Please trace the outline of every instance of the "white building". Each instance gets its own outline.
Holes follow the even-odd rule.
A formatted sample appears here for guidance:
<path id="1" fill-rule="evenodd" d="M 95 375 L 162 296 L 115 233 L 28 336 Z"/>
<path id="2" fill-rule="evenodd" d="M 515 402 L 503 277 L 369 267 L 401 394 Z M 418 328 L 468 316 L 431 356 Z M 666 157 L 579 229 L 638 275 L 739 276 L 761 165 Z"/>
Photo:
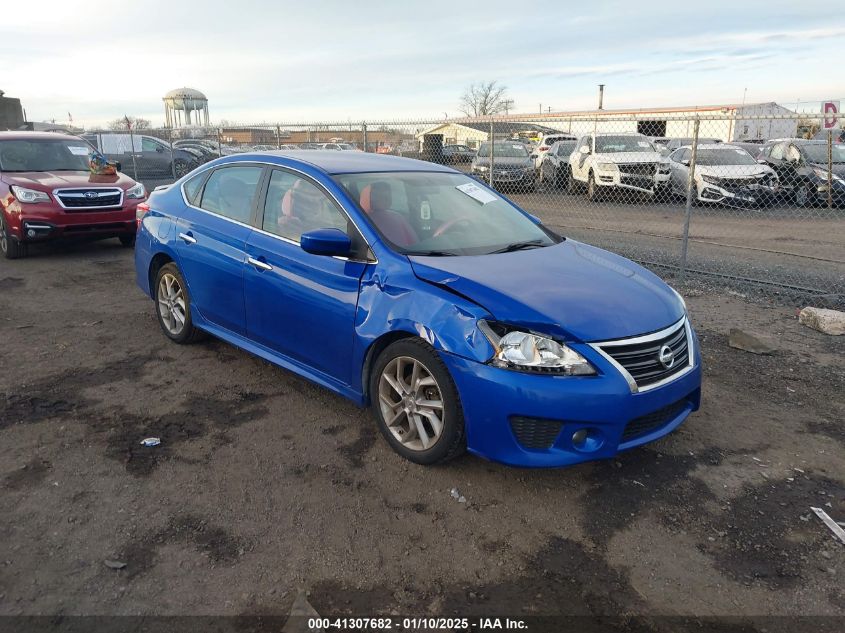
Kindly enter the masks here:
<path id="1" fill-rule="evenodd" d="M 800 115 L 773 102 L 759 103 L 657 108 L 630 110 L 603 110 L 550 113 L 534 119 L 550 127 L 578 135 L 593 132 L 638 132 L 648 136 L 678 138 L 689 138 L 693 136 L 694 120 L 700 118 L 699 136 L 703 138 L 716 138 L 726 142 L 796 136 Z"/>

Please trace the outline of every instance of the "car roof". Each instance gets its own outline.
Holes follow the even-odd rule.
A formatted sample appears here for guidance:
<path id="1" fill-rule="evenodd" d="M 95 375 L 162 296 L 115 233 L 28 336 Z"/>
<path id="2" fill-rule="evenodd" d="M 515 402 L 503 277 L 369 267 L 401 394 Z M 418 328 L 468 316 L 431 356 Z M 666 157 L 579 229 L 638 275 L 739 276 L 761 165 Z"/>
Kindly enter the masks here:
<path id="1" fill-rule="evenodd" d="M 68 134 L 53 132 L 19 131 L 0 131 L 0 140 L 71 140 L 76 141 L 83 140 L 77 136 Z"/>
<path id="2" fill-rule="evenodd" d="M 227 157 L 221 164 L 229 164 L 233 162 L 247 162 L 253 160 L 265 161 L 269 157 L 276 157 L 312 166 L 328 174 L 366 173 L 371 172 L 397 172 L 418 171 L 460 173 L 448 167 L 425 161 L 389 155 L 363 152 L 340 152 L 332 150 L 276 150 L 257 154 L 247 152 Z M 285 164 L 279 160 L 280 165 Z"/>

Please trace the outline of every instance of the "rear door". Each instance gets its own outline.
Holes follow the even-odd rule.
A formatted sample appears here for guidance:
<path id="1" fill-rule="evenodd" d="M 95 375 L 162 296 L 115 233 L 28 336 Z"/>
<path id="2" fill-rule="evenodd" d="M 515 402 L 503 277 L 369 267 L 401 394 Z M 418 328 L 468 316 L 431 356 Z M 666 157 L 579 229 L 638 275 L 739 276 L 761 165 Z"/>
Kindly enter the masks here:
<path id="1" fill-rule="evenodd" d="M 275 167 L 271 172 L 263 199 L 260 230 L 254 231 L 248 238 L 246 248 L 249 260 L 245 273 L 245 292 L 247 327 L 249 338 L 293 360 L 346 384 L 352 384 L 352 345 L 360 279 L 366 267 L 367 247 L 354 225 L 334 198 L 320 184 L 301 174 Z M 347 233 L 360 251 L 360 260 L 308 254 L 300 248 L 299 240 L 302 233 L 323 228 L 337 228 Z"/>
<path id="2" fill-rule="evenodd" d="M 196 206 L 189 205 L 177 223 L 177 251 L 180 267 L 187 283 L 193 307 L 209 322 L 232 332 L 243 335 L 247 331 L 244 300 L 244 271 L 246 264 L 246 242 L 253 230 L 251 224 L 254 216 L 255 204 L 264 169 L 261 165 L 239 163 L 215 169 L 206 181 Z"/>

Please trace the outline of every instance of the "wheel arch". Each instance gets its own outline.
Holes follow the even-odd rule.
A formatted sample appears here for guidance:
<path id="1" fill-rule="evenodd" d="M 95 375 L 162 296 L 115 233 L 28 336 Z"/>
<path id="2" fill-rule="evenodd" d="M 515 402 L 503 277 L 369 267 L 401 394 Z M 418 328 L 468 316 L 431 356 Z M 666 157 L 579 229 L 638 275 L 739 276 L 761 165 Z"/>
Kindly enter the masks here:
<path id="1" fill-rule="evenodd" d="M 155 283 L 159 270 L 166 264 L 175 261 L 168 253 L 160 252 L 152 257 L 148 270 L 148 280 L 151 296 L 155 297 Z"/>
<path id="2" fill-rule="evenodd" d="M 375 361 L 382 352 L 393 343 L 400 340 L 411 338 L 419 338 L 425 340 L 416 333 L 405 330 L 397 330 L 388 332 L 375 339 L 367 348 L 362 366 L 361 374 L 363 401 L 364 406 L 370 405 L 370 375 Z"/>

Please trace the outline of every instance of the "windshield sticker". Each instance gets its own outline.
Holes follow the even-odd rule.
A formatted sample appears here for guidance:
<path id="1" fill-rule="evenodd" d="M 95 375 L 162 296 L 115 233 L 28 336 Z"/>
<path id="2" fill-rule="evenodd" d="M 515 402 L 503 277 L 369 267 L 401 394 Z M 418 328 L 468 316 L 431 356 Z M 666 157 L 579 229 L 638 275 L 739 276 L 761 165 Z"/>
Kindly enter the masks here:
<path id="1" fill-rule="evenodd" d="M 467 183 L 465 184 L 456 186 L 457 189 L 476 200 L 482 204 L 486 204 L 497 200 L 496 196 L 472 183 Z"/>
<path id="2" fill-rule="evenodd" d="M 523 149 L 524 146 L 519 144 L 513 144 L 512 147 L 514 149 L 518 149 L 516 150 Z"/>
<path id="3" fill-rule="evenodd" d="M 645 141 L 638 141 L 637 144 L 639 147 L 648 148 L 649 148 L 649 143 Z"/>
<path id="4" fill-rule="evenodd" d="M 87 156 L 90 150 L 86 147 L 80 146 L 68 146 L 69 151 L 74 155 L 79 156 Z"/>
<path id="5" fill-rule="evenodd" d="M 740 155 L 744 155 L 746 153 L 745 150 L 741 149 L 739 149 L 733 150 Z"/>

